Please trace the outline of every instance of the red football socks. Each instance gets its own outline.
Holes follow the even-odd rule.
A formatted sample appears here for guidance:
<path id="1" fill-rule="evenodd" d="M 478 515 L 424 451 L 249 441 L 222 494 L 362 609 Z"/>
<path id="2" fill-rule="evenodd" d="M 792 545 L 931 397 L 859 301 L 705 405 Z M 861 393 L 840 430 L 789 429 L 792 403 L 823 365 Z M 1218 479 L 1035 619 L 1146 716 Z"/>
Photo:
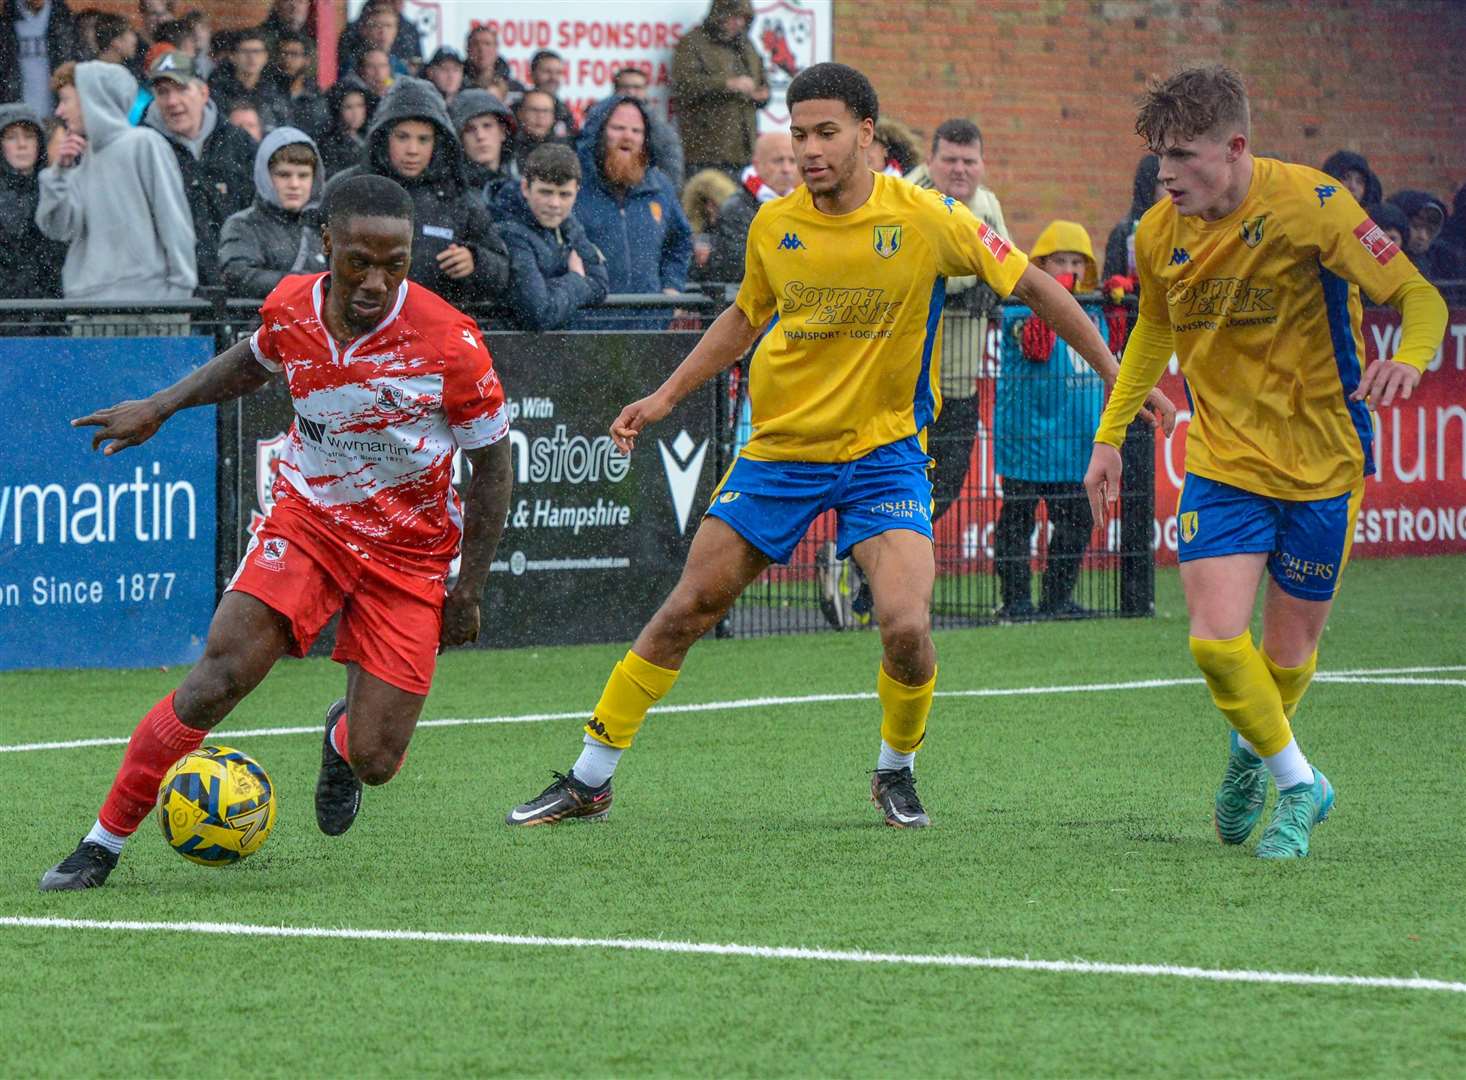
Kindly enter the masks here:
<path id="1" fill-rule="evenodd" d="M 149 711 L 133 732 L 114 783 L 98 815 L 98 820 L 106 830 L 120 836 L 131 835 L 156 804 L 159 784 L 163 776 L 175 762 L 201 745 L 207 733 L 181 724 L 174 710 L 174 694 L 170 693 Z"/>

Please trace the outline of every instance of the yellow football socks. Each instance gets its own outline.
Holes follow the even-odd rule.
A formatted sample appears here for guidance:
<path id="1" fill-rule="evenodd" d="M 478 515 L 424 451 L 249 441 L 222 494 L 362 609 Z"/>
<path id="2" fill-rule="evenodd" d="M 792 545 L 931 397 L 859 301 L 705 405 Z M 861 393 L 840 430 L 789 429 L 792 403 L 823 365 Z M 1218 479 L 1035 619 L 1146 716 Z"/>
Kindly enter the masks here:
<path id="1" fill-rule="evenodd" d="M 1293 718 L 1298 705 L 1311 682 L 1316 670 L 1317 662 L 1317 650 L 1313 652 L 1303 665 L 1292 668 L 1278 666 L 1265 651 L 1259 650 L 1263 660 L 1279 692 L 1285 715 L 1290 722 Z"/>
<path id="2" fill-rule="evenodd" d="M 877 685 L 879 699 L 882 705 L 881 737 L 891 748 L 900 753 L 913 753 L 921 744 L 924 738 L 927 718 L 931 708 L 937 675 L 936 670 L 927 682 L 919 686 L 910 686 L 897 681 L 888 674 L 882 664 L 879 669 Z"/>
<path id="3" fill-rule="evenodd" d="M 1260 651 L 1254 645 L 1250 632 L 1245 632 L 1227 641 L 1190 638 L 1191 651 L 1210 689 L 1214 702 L 1238 733 L 1252 745 L 1257 755 L 1266 758 L 1279 753 L 1292 741 L 1292 735 L 1279 690 Z"/>
<path id="4" fill-rule="evenodd" d="M 658 667 L 629 650 L 625 656 L 613 669 L 591 719 L 585 726 L 586 733 L 601 743 L 620 749 L 628 748 L 644 720 L 647 711 L 669 691 L 678 677 L 680 671 Z"/>

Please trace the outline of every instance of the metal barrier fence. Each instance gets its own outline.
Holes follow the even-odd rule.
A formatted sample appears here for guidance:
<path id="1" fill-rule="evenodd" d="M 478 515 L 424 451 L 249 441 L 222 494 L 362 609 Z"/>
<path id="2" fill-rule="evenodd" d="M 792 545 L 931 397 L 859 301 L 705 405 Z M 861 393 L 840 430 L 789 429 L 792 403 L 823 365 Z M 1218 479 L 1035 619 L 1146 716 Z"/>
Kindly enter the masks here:
<path id="1" fill-rule="evenodd" d="M 937 577 L 933 597 L 933 624 L 940 628 L 1013 621 L 1149 615 L 1153 612 L 1154 582 L 1151 536 L 1154 502 L 1154 440 L 1148 424 L 1133 424 L 1124 448 L 1125 473 L 1117 515 L 1102 529 L 1094 526 L 1082 483 L 1103 402 L 1102 381 L 1062 342 L 1047 341 L 1037 327 L 1025 338 L 1031 311 L 1016 302 L 990 305 L 984 312 L 953 305 L 944 314 L 941 378 L 943 411 L 928 433 Z M 854 560 L 837 560 L 835 514 L 817 518 L 788 565 L 771 567 L 744 594 L 719 632 L 734 637 L 872 627 L 869 591 Z M 747 394 L 736 392 L 724 457 L 729 463 L 747 437 Z M 1095 298 L 1081 298 L 1103 333 L 1105 321 Z"/>

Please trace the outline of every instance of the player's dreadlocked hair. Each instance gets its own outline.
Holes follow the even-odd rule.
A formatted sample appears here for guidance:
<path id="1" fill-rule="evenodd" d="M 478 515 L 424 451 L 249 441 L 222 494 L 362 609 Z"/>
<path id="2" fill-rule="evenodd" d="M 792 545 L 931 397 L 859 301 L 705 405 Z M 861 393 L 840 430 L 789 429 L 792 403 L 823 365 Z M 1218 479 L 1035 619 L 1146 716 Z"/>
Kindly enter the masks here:
<path id="1" fill-rule="evenodd" d="M 1191 139 L 1222 127 L 1239 129 L 1250 138 L 1250 111 L 1247 94 L 1238 74 L 1229 68 L 1217 65 L 1184 70 L 1163 81 L 1151 81 L 1141 101 L 1135 129 L 1153 152 L 1170 142 Z"/>
<path id="2" fill-rule="evenodd" d="M 328 225 L 334 228 L 353 217 L 375 217 L 398 218 L 411 222 L 414 215 L 414 205 L 411 197 L 402 186 L 390 178 L 373 174 L 362 174 L 343 179 L 327 187 L 324 200 Z"/>
<path id="3" fill-rule="evenodd" d="M 801 101 L 821 99 L 842 101 L 859 121 L 869 117 L 873 122 L 879 119 L 879 105 L 876 92 L 866 76 L 850 66 L 833 62 L 814 64 L 800 72 L 790 83 L 786 92 L 786 105 L 791 108 Z"/>

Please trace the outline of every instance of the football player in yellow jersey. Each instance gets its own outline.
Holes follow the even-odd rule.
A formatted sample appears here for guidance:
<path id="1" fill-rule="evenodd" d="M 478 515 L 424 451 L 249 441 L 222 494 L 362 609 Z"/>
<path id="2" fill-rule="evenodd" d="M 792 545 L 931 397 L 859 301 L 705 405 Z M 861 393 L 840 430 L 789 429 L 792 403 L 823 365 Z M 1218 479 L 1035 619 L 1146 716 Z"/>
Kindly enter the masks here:
<path id="1" fill-rule="evenodd" d="M 1214 67 L 1188 70 L 1149 88 L 1136 127 L 1160 161 L 1159 181 L 1170 195 L 1144 215 L 1135 234 L 1141 308 L 1114 391 L 1103 415 L 1085 482 L 1097 516 L 1118 490 L 1124 427 L 1175 353 L 1193 411 L 1187 439 L 1187 473 L 1178 511 L 1181 578 L 1189 613 L 1191 651 L 1232 731 L 1228 765 L 1215 801 L 1215 829 L 1224 844 L 1241 844 L 1261 820 L 1270 774 L 1280 795 L 1255 853 L 1268 859 L 1305 857 L 1313 830 L 1334 804 L 1334 789 L 1298 748 L 1289 723 L 1315 671 L 1317 648 L 1348 554 L 1366 477 L 1374 472 L 1371 407 L 1409 397 L 1443 338 L 1448 312 L 1441 298 L 1339 183 L 1312 168 L 1251 156 L 1247 93 L 1235 72 Z M 1363 369 L 1360 290 L 1401 310 L 1403 327 L 1397 355 Z M 1265 570 L 1262 648 L 1256 648 L 1248 628 Z"/>
<path id="2" fill-rule="evenodd" d="M 791 134 L 805 186 L 761 208 L 749 231 L 744 279 L 735 304 L 718 317 L 688 357 L 655 393 L 626 407 L 610 428 L 616 443 L 629 452 L 643 428 L 666 416 L 690 391 L 737 361 L 763 335 L 751 365 L 752 437 L 720 485 L 694 539 L 681 580 L 613 672 L 585 730 L 584 749 L 569 773 L 506 817 L 510 825 L 547 824 L 570 817 L 603 818 L 611 806 L 611 774 L 652 706 L 672 688 L 689 648 L 721 619 L 745 587 L 772 562 L 786 561 L 812 521 L 827 509 L 837 511 L 840 557 L 852 553 L 871 583 L 884 654 L 877 678 L 882 741 L 871 793 L 891 826 L 920 827 L 930 823 L 915 791 L 912 763 L 924 735 L 937 673 L 928 609 L 935 576 L 924 431 L 937 414 L 942 300 L 946 276 L 980 274 L 1001 295 L 1016 294 L 1035 309 L 1108 381 L 1119 369 L 1094 325 L 1066 290 L 957 201 L 871 171 L 864 161 L 878 113 L 876 93 L 862 73 L 827 62 L 802 71 L 790 84 Z M 1175 411 L 1158 395 L 1153 402 L 1169 430 Z"/>

